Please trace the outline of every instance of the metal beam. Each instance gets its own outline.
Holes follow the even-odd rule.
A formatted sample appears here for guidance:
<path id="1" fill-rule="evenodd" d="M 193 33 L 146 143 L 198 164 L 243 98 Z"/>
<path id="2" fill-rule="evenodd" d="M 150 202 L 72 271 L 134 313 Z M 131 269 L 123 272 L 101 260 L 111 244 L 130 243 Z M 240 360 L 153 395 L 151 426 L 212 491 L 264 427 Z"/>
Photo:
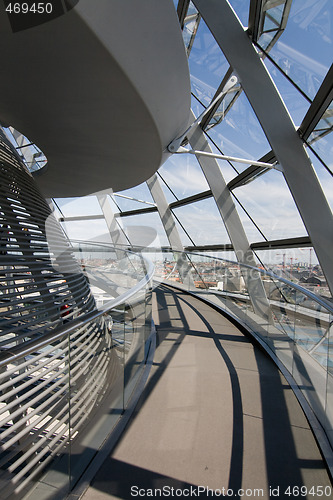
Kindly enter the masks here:
<path id="1" fill-rule="evenodd" d="M 67 217 L 65 216 L 58 219 L 61 222 L 71 222 L 89 220 L 99 220 L 104 219 L 104 216 L 102 215 L 85 215 L 87 216 L 81 215 L 83 216 L 71 216 Z"/>
<path id="2" fill-rule="evenodd" d="M 312 243 L 308 235 L 303 237 L 289 238 L 285 239 L 265 241 L 253 243 L 251 245 L 252 250 L 265 250 L 280 249 L 297 248 L 301 248 L 312 247 Z"/>
<path id="3" fill-rule="evenodd" d="M 252 40 L 257 41 L 260 35 L 259 36 L 260 30 L 261 18 L 262 6 L 263 0 L 251 0 L 250 3 L 249 17 L 248 26 L 248 31 L 252 39 Z"/>
<path id="4" fill-rule="evenodd" d="M 231 194 L 228 188 L 216 159 L 212 157 L 198 154 L 197 159 L 202 169 L 212 193 L 234 249 L 237 259 L 240 264 L 245 264 L 256 267 L 256 261 L 237 211 Z M 255 312 L 267 321 L 271 322 L 271 314 L 269 305 L 259 273 L 248 272 L 246 268 L 242 268 L 242 272 L 249 294 Z M 201 151 L 212 152 L 212 151 L 203 131 L 198 126 L 189 138 L 190 144 L 193 149 L 198 149 Z"/>
<path id="5" fill-rule="evenodd" d="M 180 147 L 176 153 L 177 154 L 192 154 L 197 156 L 200 155 L 214 158 L 230 162 L 234 162 L 238 163 L 247 164 L 260 167 L 267 169 L 271 169 L 274 168 L 281 171 L 281 167 L 276 167 L 275 163 L 265 163 L 260 161 L 256 161 L 243 158 L 235 157 L 219 154 L 213 153 L 209 153 L 204 151 L 196 150 L 188 150 L 184 147 Z"/>
<path id="6" fill-rule="evenodd" d="M 114 215 L 110 202 L 109 195 L 104 193 L 102 194 L 97 194 L 96 196 L 99 204 L 103 213 L 104 218 L 107 225 L 112 243 L 117 246 L 122 245 L 120 246 L 128 245 L 129 242 L 120 226 L 119 225 Z M 122 259 L 124 256 L 124 252 L 119 252 L 116 248 L 116 252 L 119 259 Z"/>
<path id="7" fill-rule="evenodd" d="M 246 94 L 284 171 L 284 175 L 309 235 L 330 289 L 333 294 L 333 266 L 332 253 L 333 231 L 333 215 L 310 160 L 305 150 L 304 145 L 295 128 L 287 110 L 268 72 L 251 42 L 230 6 L 228 2 L 217 0 L 192 0 L 202 15 L 217 42 L 239 77 Z"/>
<path id="8" fill-rule="evenodd" d="M 278 240 L 264 241 L 253 243 L 249 246 L 254 250 L 272 250 L 279 249 L 302 248 L 307 248 L 312 247 L 312 243 L 308 236 L 292 238 Z M 234 251 L 233 245 L 229 244 L 215 244 L 213 245 L 204 245 L 186 246 L 184 250 L 193 252 L 200 251 Z"/>
<path id="9" fill-rule="evenodd" d="M 219 107 L 224 96 L 223 96 L 221 100 L 217 101 L 215 105 L 211 108 L 210 112 L 206 114 L 201 123 L 201 128 L 204 129 L 207 127 L 210 121 Z M 232 75 L 233 71 L 231 67 L 230 66 L 224 77 L 213 98 L 212 101 L 215 101 L 218 96 L 221 95 L 223 89 L 228 81 Z"/>
<path id="10" fill-rule="evenodd" d="M 197 117 L 192 113 L 193 121 L 186 131 L 180 136 L 176 138 L 171 141 L 167 148 L 169 152 L 174 153 L 178 151 L 184 140 L 190 136 L 192 132 L 196 127 L 200 125 L 205 118 L 217 104 L 219 104 L 226 94 L 237 84 L 238 80 L 237 75 L 232 75 L 226 83 L 223 88 L 220 94 L 214 99 L 211 102 L 203 112 Z"/>
<path id="11" fill-rule="evenodd" d="M 308 236 L 292 238 L 278 240 L 264 241 L 253 243 L 250 246 L 252 250 L 272 250 L 279 249 L 302 248 L 307 248 L 312 247 L 312 243 Z M 184 250 L 193 252 L 200 251 L 234 251 L 234 247 L 230 244 L 213 244 L 215 245 L 186 246 Z"/>
<path id="12" fill-rule="evenodd" d="M 222 244 L 220 245 L 211 245 L 191 246 L 187 246 L 186 245 L 185 250 L 190 252 L 203 251 L 234 251 L 232 244 Z"/>
<path id="13" fill-rule="evenodd" d="M 120 212 L 116 214 L 115 213 L 115 217 L 126 217 L 136 215 L 138 215 L 150 213 L 157 212 L 157 207 L 149 207 L 147 208 L 137 209 L 133 210 Z"/>
<path id="14" fill-rule="evenodd" d="M 129 200 L 144 204 L 146 205 L 155 206 L 155 204 L 154 203 L 143 200 L 138 199 L 133 197 L 124 195 L 119 193 L 113 193 L 113 200 L 114 198 L 114 197 L 118 197 Z"/>
<path id="15" fill-rule="evenodd" d="M 177 12 L 181 29 L 185 28 L 184 27 L 184 23 L 185 19 L 188 9 L 190 2 L 190 0 L 179 0 L 178 3 L 177 8 Z"/>
<path id="16" fill-rule="evenodd" d="M 199 201 L 206 199 L 212 196 L 211 189 L 203 192 L 172 202 L 169 205 L 170 209 L 172 209 L 180 207 Z M 147 208 L 139 209 L 124 212 L 114 215 L 117 217 L 125 217 L 134 215 L 138 215 L 156 212 L 158 211 L 157 207 L 151 207 Z"/>
<path id="17" fill-rule="evenodd" d="M 263 33 L 274 33 L 268 45 L 265 48 L 268 52 L 276 42 L 283 32 L 286 26 L 291 6 L 292 0 L 251 0 L 250 7 L 248 32 L 253 42 L 256 43 L 260 38 Z M 276 18 L 276 16 L 268 11 L 277 7 L 281 7 L 284 3 L 283 12 L 280 22 Z M 265 29 L 266 17 L 269 21 L 269 29 Z"/>
<path id="18" fill-rule="evenodd" d="M 252 181 L 267 171 L 267 168 L 255 166 L 256 165 L 251 165 L 251 166 L 234 178 L 228 183 L 228 188 L 231 190 L 244 185 Z M 276 159 L 272 150 L 264 156 L 259 161 L 273 163 Z"/>
<path id="19" fill-rule="evenodd" d="M 177 267 L 182 280 L 184 284 L 191 288 L 194 288 L 194 283 L 191 274 L 191 267 L 186 256 L 176 224 L 175 220 L 167 201 L 156 174 L 154 174 L 151 178 L 147 180 L 147 185 L 157 206 L 158 212 L 169 242 L 173 250 L 177 251 Z"/>
<path id="20" fill-rule="evenodd" d="M 332 65 L 320 87 L 300 126 L 298 130 L 299 135 L 306 141 L 307 140 L 326 110 L 333 99 L 333 65 Z"/>
<path id="21" fill-rule="evenodd" d="M 176 201 L 169 204 L 170 209 L 172 209 L 180 207 L 206 199 L 211 197 L 212 195 L 211 189 L 206 191 L 202 192 Z"/>

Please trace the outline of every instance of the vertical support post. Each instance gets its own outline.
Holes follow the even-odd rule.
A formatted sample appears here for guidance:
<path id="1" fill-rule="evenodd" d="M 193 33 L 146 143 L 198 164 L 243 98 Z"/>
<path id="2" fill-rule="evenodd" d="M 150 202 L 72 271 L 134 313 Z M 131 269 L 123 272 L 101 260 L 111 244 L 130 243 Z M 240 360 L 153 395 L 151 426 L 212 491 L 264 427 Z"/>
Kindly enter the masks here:
<path id="1" fill-rule="evenodd" d="M 109 231 L 112 243 L 115 245 L 115 251 L 117 258 L 119 261 L 119 268 L 125 268 L 128 262 L 130 268 L 130 260 L 123 250 L 117 247 L 127 245 L 128 243 L 124 234 L 117 223 L 111 206 L 108 194 L 104 193 L 102 194 L 97 194 L 97 199 L 101 208 Z"/>
<path id="2" fill-rule="evenodd" d="M 182 280 L 189 288 L 193 288 L 194 284 L 191 273 L 191 267 L 186 257 L 179 233 L 176 226 L 174 217 L 171 211 L 156 174 L 154 174 L 151 178 L 147 180 L 147 185 L 155 202 L 170 245 L 173 250 L 177 251 L 177 267 Z"/>
<path id="3" fill-rule="evenodd" d="M 240 264 L 245 264 L 256 267 L 254 256 L 230 192 L 217 162 L 215 158 L 195 154 L 208 183 L 234 249 L 237 259 Z M 267 321 L 271 322 L 272 318 L 269 304 L 259 272 L 241 267 L 241 271 L 244 278 L 255 313 L 259 315 Z M 192 148 L 201 151 L 213 153 L 204 134 L 200 127 L 196 127 L 189 140 Z"/>
<path id="4" fill-rule="evenodd" d="M 97 199 L 102 211 L 110 234 L 111 240 L 114 245 L 118 245 L 124 246 L 128 244 L 124 234 L 120 229 L 115 218 L 109 199 L 109 195 L 104 193 L 102 194 L 97 194 Z"/>

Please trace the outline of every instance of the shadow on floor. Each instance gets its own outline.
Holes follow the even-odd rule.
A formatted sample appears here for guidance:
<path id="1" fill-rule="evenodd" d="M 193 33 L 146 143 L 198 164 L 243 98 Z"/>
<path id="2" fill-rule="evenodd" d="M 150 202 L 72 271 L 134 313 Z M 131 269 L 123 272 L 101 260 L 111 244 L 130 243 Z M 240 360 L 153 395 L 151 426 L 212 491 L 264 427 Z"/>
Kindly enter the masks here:
<path id="1" fill-rule="evenodd" d="M 158 309 L 157 336 L 156 351 L 162 345 L 167 343 L 169 347 L 164 358 L 158 363 L 154 362 L 154 368 L 128 427 L 134 424 L 136 416 L 165 371 L 186 335 L 211 338 L 228 369 L 232 392 L 233 423 L 232 436 L 232 444 L 229 481 L 226 487 L 236 492 L 242 487 L 244 462 L 244 423 L 243 398 L 250 395 L 242 393 L 238 370 L 227 351 L 229 342 L 240 345 L 252 343 L 241 333 L 234 335 L 216 331 L 216 320 L 211 324 L 206 304 L 201 310 L 201 301 L 183 292 L 173 291 L 168 287 L 162 285 L 155 289 Z M 255 359 L 259 376 L 262 410 L 263 431 L 266 460 L 266 471 L 261 472 L 267 476 L 268 485 L 275 488 L 279 486 L 283 492 L 289 486 L 303 486 L 302 469 L 326 469 L 320 459 L 308 460 L 299 458 L 301 454 L 296 448 L 293 435 L 287 399 L 292 391 L 268 355 L 254 347 Z M 104 463 L 92 483 L 94 489 L 122 499 L 141 497 L 138 489 L 168 488 L 169 496 L 177 496 L 170 493 L 172 487 L 192 492 L 189 496 L 199 496 L 193 492 L 197 486 L 136 466 L 117 460 L 111 455 Z M 184 312 L 184 304 L 187 310 L 204 324 L 207 331 L 190 329 L 188 319 Z M 233 499 L 242 498 L 234 492 Z M 199 495 L 207 498 L 207 491 Z M 121 438 L 126 440 L 126 429 Z M 137 486 L 131 494 L 131 486 Z"/>
<path id="2" fill-rule="evenodd" d="M 108 458 L 108 469 L 104 468 L 102 472 L 98 475 L 98 482 L 93 482 L 92 486 L 111 495 L 124 500 L 132 499 L 136 497 L 143 498 L 151 497 L 155 498 L 159 497 L 163 497 L 162 492 L 167 497 L 179 497 L 180 490 L 182 490 L 183 496 L 203 498 L 207 498 L 207 493 L 198 491 L 198 486 L 139 467 L 112 458 Z M 161 489 L 161 494 L 157 490 Z"/>

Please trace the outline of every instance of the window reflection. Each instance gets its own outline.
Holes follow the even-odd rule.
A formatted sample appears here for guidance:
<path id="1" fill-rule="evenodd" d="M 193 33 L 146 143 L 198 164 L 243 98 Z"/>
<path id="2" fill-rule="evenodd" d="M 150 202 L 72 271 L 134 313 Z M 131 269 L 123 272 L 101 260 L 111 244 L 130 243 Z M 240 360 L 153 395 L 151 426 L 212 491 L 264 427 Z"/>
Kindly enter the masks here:
<path id="1" fill-rule="evenodd" d="M 209 187 L 202 171 L 196 159 L 193 155 L 185 154 L 179 154 L 181 155 L 174 154 L 159 170 L 159 172 L 165 181 L 169 186 L 178 199 L 181 199 L 209 189 Z"/>
<path id="2" fill-rule="evenodd" d="M 208 199 L 197 202 L 178 208 L 172 210 L 185 228 L 196 245 L 226 244 L 230 242 L 229 238 L 214 200 L 212 197 Z"/>
<path id="3" fill-rule="evenodd" d="M 212 137 L 217 146 L 222 150 L 223 154 L 243 158 L 251 159 L 255 160 L 260 158 L 271 149 L 269 144 L 263 131 L 244 92 L 242 92 L 226 115 L 224 120 L 219 124 L 210 130 L 208 134 Z M 236 167 L 238 171 L 242 171 L 246 166 L 240 164 Z"/>
<path id="4" fill-rule="evenodd" d="M 234 192 L 237 197 L 248 212 L 258 225 L 268 240 L 281 239 L 306 235 L 307 233 L 291 194 L 282 174 L 274 170 L 271 170 L 266 173 L 249 184 L 236 188 Z"/>
<path id="5" fill-rule="evenodd" d="M 189 58 L 189 66 L 191 77 L 191 84 L 192 92 L 199 98 L 202 103 L 206 106 L 210 103 L 225 74 L 229 67 L 229 64 L 220 49 L 202 18 L 196 34 Z"/>
<path id="6" fill-rule="evenodd" d="M 319 2 L 316 0 L 293 0 L 286 28 L 278 41 L 270 50 L 270 54 L 285 73 L 312 99 L 313 99 L 321 84 L 332 61 L 332 29 L 333 3 L 329 0 L 323 0 Z M 261 47 L 267 50 L 268 44 L 267 37 L 270 38 L 270 34 L 265 34 L 259 41 Z"/>

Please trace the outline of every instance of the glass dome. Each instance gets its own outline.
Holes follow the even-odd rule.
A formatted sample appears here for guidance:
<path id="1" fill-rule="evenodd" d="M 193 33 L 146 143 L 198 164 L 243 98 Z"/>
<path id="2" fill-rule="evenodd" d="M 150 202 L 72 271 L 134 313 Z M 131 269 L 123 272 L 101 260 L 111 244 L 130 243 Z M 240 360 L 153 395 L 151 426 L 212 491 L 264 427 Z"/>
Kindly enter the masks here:
<path id="1" fill-rule="evenodd" d="M 256 265 L 284 273 L 296 281 L 300 269 L 309 277 L 315 273 L 324 285 L 320 287 L 307 286 L 322 296 L 331 297 L 332 266 L 323 255 L 327 246 L 316 233 L 316 217 L 307 207 L 325 207 L 321 212 L 321 225 L 332 226 L 332 189 L 332 85 L 332 24 L 333 6 L 331 2 L 288 0 L 277 3 L 233 0 L 212 15 L 201 0 L 193 1 L 180 0 L 174 2 L 183 36 L 191 78 L 192 110 L 194 117 L 205 113 L 200 125 L 201 141 L 216 158 L 208 160 L 218 165 L 220 175 L 215 186 L 207 177 L 211 168 L 201 155 L 185 153 L 171 155 L 154 176 L 154 187 L 159 186 L 157 195 L 149 182 L 120 193 L 109 192 L 109 203 L 120 234 L 126 235 L 122 244 L 131 245 L 176 247 L 165 228 L 171 222 L 183 247 L 223 255 L 237 253 L 236 235 L 230 233 L 222 197 L 227 196 L 231 207 L 238 215 L 239 225 L 233 232 L 244 231 L 243 244 L 250 246 Z M 77 236 L 82 232 L 95 240 L 105 241 L 106 225 L 101 223 L 88 225 L 88 221 L 104 217 L 98 207 L 91 217 L 91 204 L 80 205 L 79 211 L 85 222 L 80 230 L 74 201 L 62 199 L 56 201 L 58 213 Z M 234 55 L 226 40 L 222 40 L 212 19 L 218 20 L 226 9 L 235 20 L 231 28 L 265 71 L 265 82 L 256 80 L 256 68 L 244 75 L 239 71 L 243 64 L 240 47 Z M 274 91 L 270 97 L 272 103 L 279 99 L 286 113 L 273 112 L 269 126 L 262 118 L 264 113 L 253 97 L 270 86 Z M 287 154 L 283 153 L 292 131 L 300 148 L 298 164 L 293 173 L 293 145 Z M 232 75 L 237 75 L 237 85 L 225 93 L 221 92 Z M 145 228 L 152 229 L 157 238 L 137 237 Z M 312 182 L 311 200 L 301 190 Z M 280 138 L 272 139 L 274 132 L 277 122 L 281 129 Z M 168 219 L 161 217 L 161 205 L 168 207 Z M 187 151 L 198 149 L 186 140 L 184 144 Z M 211 108 L 211 103 L 219 95 L 218 103 Z M 267 166 L 255 165 L 259 160 Z M 226 161 L 224 154 L 232 157 Z"/>

